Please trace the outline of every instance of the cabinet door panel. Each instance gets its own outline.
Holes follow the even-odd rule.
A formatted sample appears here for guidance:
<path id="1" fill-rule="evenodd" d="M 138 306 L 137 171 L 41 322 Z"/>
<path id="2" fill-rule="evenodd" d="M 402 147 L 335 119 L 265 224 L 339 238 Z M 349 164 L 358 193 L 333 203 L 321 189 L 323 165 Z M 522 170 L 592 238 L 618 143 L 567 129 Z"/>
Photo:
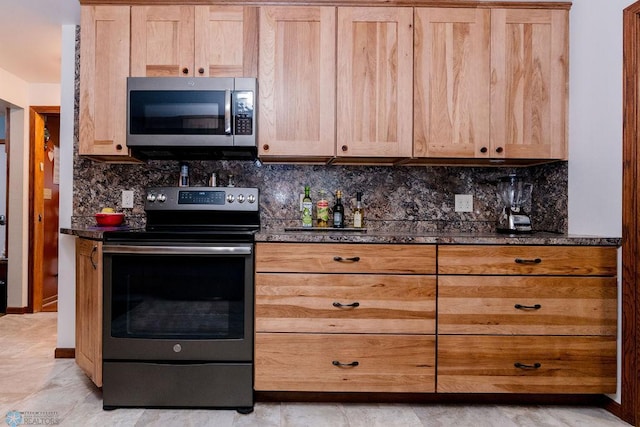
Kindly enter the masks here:
<path id="1" fill-rule="evenodd" d="M 435 304 L 436 276 L 408 275 L 396 275 L 302 274 L 258 273 L 256 277 L 256 331 L 279 332 L 378 333 L 400 333 L 435 334 Z"/>
<path id="2" fill-rule="evenodd" d="M 260 156 L 332 157 L 335 152 L 335 7 L 262 7 L 260 11 L 260 58 L 259 71 L 260 93 L 259 124 Z"/>
<path id="3" fill-rule="evenodd" d="M 194 76 L 194 6 L 131 6 L 131 26 L 132 30 L 131 53 L 131 75 L 135 77 L 163 77 Z"/>
<path id="4" fill-rule="evenodd" d="M 127 159 L 129 154 L 126 145 L 126 79 L 129 75 L 129 50 L 130 44 L 129 29 L 130 11 L 128 6 L 82 6 L 81 11 L 81 61 L 80 74 L 79 155 L 86 155 L 110 157 L 114 160 L 120 157 Z"/>
<path id="5" fill-rule="evenodd" d="M 258 23 L 257 8 L 237 6 L 195 6 L 195 75 L 207 77 L 257 77 L 257 45 Z"/>
<path id="6" fill-rule="evenodd" d="M 480 149 L 489 145 L 490 55 L 490 13 L 489 9 L 439 8 L 417 8 L 415 14 L 414 59 L 415 63 L 414 108 L 414 157 L 489 157 L 489 151 Z"/>
<path id="7" fill-rule="evenodd" d="M 492 157 L 522 158 L 549 158 L 566 159 L 567 125 L 568 37 L 568 10 L 500 9 L 494 9 L 491 16 L 492 30 L 492 48 L 491 63 L 492 71 L 491 126 Z"/>
<path id="8" fill-rule="evenodd" d="M 337 155 L 345 157 L 354 156 L 385 157 L 410 157 L 412 152 L 413 82 L 413 8 L 385 8 L 338 8 L 338 58 L 337 91 L 340 95 L 337 107 Z"/>
<path id="9" fill-rule="evenodd" d="M 616 335 L 617 317 L 617 281 L 615 277 L 578 277 L 484 276 L 448 276 L 441 275 L 438 279 L 438 332 L 446 334 L 504 334 L 537 335 Z"/>
<path id="10" fill-rule="evenodd" d="M 444 393 L 585 393 L 593 394 L 616 392 L 616 337 L 567 337 L 545 336 L 534 337 L 506 336 L 455 336 L 439 335 L 438 342 L 437 392 Z"/>

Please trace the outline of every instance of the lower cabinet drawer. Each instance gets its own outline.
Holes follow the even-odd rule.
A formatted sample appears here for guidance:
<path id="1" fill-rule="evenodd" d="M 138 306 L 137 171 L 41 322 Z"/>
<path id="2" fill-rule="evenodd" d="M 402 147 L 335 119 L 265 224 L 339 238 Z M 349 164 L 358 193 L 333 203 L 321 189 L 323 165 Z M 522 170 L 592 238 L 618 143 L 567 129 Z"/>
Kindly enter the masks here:
<path id="1" fill-rule="evenodd" d="M 549 336 L 455 336 L 439 335 L 438 342 L 437 392 L 464 393 L 470 392 L 493 393 L 560 393 L 585 394 L 616 393 L 616 337 L 606 336 L 575 337 Z"/>
<path id="2" fill-rule="evenodd" d="M 331 392 L 435 392 L 435 337 L 427 335 L 324 334 L 272 333 L 257 333 L 255 345 L 255 389 L 262 391 L 308 391 Z"/>

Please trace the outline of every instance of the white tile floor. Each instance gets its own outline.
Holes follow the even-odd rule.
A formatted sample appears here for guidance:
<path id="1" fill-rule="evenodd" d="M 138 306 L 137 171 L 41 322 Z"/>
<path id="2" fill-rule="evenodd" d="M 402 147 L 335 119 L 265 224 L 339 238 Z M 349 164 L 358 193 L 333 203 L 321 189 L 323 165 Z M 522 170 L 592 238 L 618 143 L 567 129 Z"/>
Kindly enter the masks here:
<path id="1" fill-rule="evenodd" d="M 200 426 L 318 427 L 360 426 L 364 427 L 423 426 L 434 427 L 561 426 L 629 426 L 603 409 L 565 406 L 431 405 L 299 403 L 257 403 L 254 412 L 244 416 L 232 410 L 194 410 L 118 409 L 109 412 L 102 409 L 101 393 L 80 370 L 72 359 L 55 359 L 53 355 L 56 344 L 56 313 L 0 316 L 0 425 L 57 424 L 63 426 Z M 22 423 L 11 423 L 11 417 L 22 417 Z"/>

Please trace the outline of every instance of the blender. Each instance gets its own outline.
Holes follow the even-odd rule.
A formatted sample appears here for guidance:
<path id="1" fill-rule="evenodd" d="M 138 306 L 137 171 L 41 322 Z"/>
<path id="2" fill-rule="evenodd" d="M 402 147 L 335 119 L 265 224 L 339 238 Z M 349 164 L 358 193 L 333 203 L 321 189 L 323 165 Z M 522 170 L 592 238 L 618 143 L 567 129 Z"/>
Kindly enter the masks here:
<path id="1" fill-rule="evenodd" d="M 517 234 L 518 233 L 532 233 L 531 221 L 529 215 L 524 212 L 524 205 L 531 200 L 532 184 L 524 182 L 514 174 L 510 175 L 500 178 L 498 184 L 498 191 L 503 207 L 500 214 L 497 225 L 497 231 L 501 233 Z"/>

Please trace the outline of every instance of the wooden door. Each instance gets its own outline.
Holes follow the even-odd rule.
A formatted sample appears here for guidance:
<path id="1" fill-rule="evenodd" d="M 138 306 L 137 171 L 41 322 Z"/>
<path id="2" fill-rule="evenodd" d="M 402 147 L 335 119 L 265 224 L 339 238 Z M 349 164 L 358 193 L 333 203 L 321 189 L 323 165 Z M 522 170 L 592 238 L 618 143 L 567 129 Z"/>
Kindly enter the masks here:
<path id="1" fill-rule="evenodd" d="M 29 258 L 30 270 L 30 301 L 29 308 L 31 312 L 42 312 L 43 300 L 43 259 L 44 237 L 44 199 L 41 194 L 44 187 L 44 153 L 42 149 L 44 142 L 45 117 L 32 108 L 30 112 L 30 134 L 33 138 L 30 170 L 31 182 L 31 191 L 30 240 L 30 254 Z"/>
<path id="2" fill-rule="evenodd" d="M 138 77 L 172 77 L 183 76 L 187 77 L 197 75 L 194 71 L 194 6 L 131 6 L 131 76 Z"/>
<path id="3" fill-rule="evenodd" d="M 259 155 L 264 156 L 295 156 L 301 158 L 329 158 L 335 155 L 335 7 L 263 7 L 260 11 L 260 52 L 259 77 L 260 86 L 259 131 Z"/>
<path id="4" fill-rule="evenodd" d="M 209 77 L 257 77 L 257 63 L 258 55 L 257 51 L 258 37 L 258 9 L 254 7 L 230 6 L 195 6 L 195 75 Z"/>
<path id="5" fill-rule="evenodd" d="M 415 72 L 414 99 L 414 157 L 489 157 L 488 146 L 489 141 L 490 63 L 490 10 L 478 8 L 417 8 L 415 12 L 414 67 Z"/>
<path id="6" fill-rule="evenodd" d="M 81 49 L 80 84 L 80 113 L 79 154 L 115 159 L 125 158 L 129 155 L 126 145 L 126 79 L 129 75 L 130 19 L 130 6 L 82 6 L 81 11 Z"/>
<path id="7" fill-rule="evenodd" d="M 337 155 L 347 157 L 354 156 L 377 157 L 410 157 L 412 152 L 413 92 L 413 8 L 388 7 L 352 8 L 338 8 L 337 92 L 340 96 L 337 106 Z"/>
<path id="8" fill-rule="evenodd" d="M 493 9 L 491 16 L 492 37 L 491 48 L 492 89 L 491 94 L 491 157 L 518 158 L 567 159 L 568 43 L 568 10 L 510 9 Z"/>

